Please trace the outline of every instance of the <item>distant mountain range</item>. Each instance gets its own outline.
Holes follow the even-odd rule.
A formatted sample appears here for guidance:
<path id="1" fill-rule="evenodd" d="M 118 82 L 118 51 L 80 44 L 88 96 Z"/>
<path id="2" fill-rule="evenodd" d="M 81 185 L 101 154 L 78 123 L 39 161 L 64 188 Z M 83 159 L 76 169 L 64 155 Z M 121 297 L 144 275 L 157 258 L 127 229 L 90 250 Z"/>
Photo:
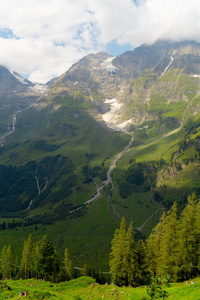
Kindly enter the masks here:
<path id="1" fill-rule="evenodd" d="M 128 223 L 132 220 L 136 231 L 136 239 L 147 236 L 158 221 L 164 210 L 168 210 L 175 200 L 181 212 L 190 193 L 200 194 L 200 84 L 200 44 L 194 41 L 187 41 L 176 43 L 168 41 L 159 41 L 152 45 L 144 45 L 116 57 L 103 52 L 86 56 L 76 63 L 60 77 L 52 80 L 45 85 L 34 84 L 15 73 L 10 73 L 4 66 L 0 67 L 0 196 L 0 226 L 2 239 L 0 246 L 8 244 L 15 233 L 16 251 L 21 251 L 20 239 L 24 240 L 31 230 L 37 238 L 46 232 L 61 250 L 68 246 L 74 261 L 80 266 L 85 263 L 92 264 L 107 269 L 110 240 L 123 215 Z M 7 228 L 1 226 L 5 220 Z M 14 226 L 7 227 L 11 221 Z"/>

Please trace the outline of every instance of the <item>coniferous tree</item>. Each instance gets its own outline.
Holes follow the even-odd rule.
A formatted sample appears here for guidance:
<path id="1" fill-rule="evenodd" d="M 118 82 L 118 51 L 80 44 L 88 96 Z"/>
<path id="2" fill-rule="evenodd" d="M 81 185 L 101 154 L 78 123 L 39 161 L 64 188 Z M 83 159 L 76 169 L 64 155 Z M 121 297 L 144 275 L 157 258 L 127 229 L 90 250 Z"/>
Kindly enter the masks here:
<path id="1" fill-rule="evenodd" d="M 21 266 L 20 273 L 19 271 L 19 276 L 23 278 L 28 279 L 32 276 L 33 270 L 33 250 L 32 235 L 30 234 L 27 240 L 24 241 L 24 245 L 22 253 Z"/>
<path id="2" fill-rule="evenodd" d="M 7 278 L 10 279 L 12 275 L 12 265 L 14 260 L 14 256 L 12 247 L 10 244 L 8 247 L 4 246 L 1 253 L 1 272 L 4 280 L 5 279 Z"/>
<path id="3" fill-rule="evenodd" d="M 94 269 L 90 266 L 86 264 L 84 264 L 82 272 L 82 276 L 89 276 L 93 278 L 95 278 L 95 273 Z"/>
<path id="4" fill-rule="evenodd" d="M 166 213 L 164 212 L 159 222 L 153 230 L 147 240 L 146 257 L 148 263 L 147 270 L 156 273 L 158 266 L 158 261 L 160 257 L 161 241 L 164 234 L 165 223 L 166 219 Z"/>
<path id="5" fill-rule="evenodd" d="M 134 236 L 134 232 L 133 227 L 131 222 L 126 234 L 126 238 L 124 242 L 125 249 L 124 256 L 124 266 L 125 272 L 127 279 L 127 283 L 130 287 L 131 286 L 137 285 L 136 279 L 136 275 L 138 266 L 136 260 L 135 248 L 136 246 Z"/>
<path id="6" fill-rule="evenodd" d="M 178 262 L 179 266 L 178 271 L 178 279 L 183 280 L 192 277 L 196 276 L 198 273 L 199 251 L 200 244 L 199 243 L 199 238 L 200 232 L 198 223 L 200 222 L 198 218 L 200 214 L 197 208 L 199 207 L 197 198 L 195 194 L 192 194 L 192 196 L 189 196 L 187 204 L 182 213 L 179 223 L 179 237 L 177 253 L 178 255 Z"/>
<path id="7" fill-rule="evenodd" d="M 73 279 L 75 274 L 74 273 L 73 264 L 71 258 L 70 260 L 70 255 L 68 250 L 66 247 L 64 254 L 64 264 L 65 272 L 67 280 L 69 280 Z"/>
<path id="8" fill-rule="evenodd" d="M 119 286 L 126 285 L 127 283 L 127 272 L 124 263 L 125 246 L 126 242 L 127 225 L 126 224 L 125 219 L 123 216 L 120 226 L 120 228 L 115 231 L 114 237 L 112 241 L 111 240 L 111 244 L 110 263 L 109 261 L 110 267 L 110 271 L 112 274 L 112 279 L 111 277 L 112 282 Z"/>
<path id="9" fill-rule="evenodd" d="M 163 215 L 160 221 L 154 229 L 147 241 L 147 246 L 146 257 L 148 264 L 148 270 L 153 272 L 160 277 L 171 277 L 174 281 L 187 279 L 198 275 L 200 271 L 200 225 L 199 221 L 200 217 L 200 200 L 194 194 L 188 197 L 188 201 L 186 206 L 182 212 L 179 221 L 177 215 L 177 207 L 176 202 L 168 213 Z"/>
<path id="10" fill-rule="evenodd" d="M 178 224 L 177 211 L 177 205 L 175 202 L 171 209 L 167 212 L 164 225 L 163 232 L 160 242 L 160 252 L 157 258 L 157 267 L 156 272 L 157 276 L 164 277 L 167 275 L 175 279 L 176 279 L 177 269 L 177 253 L 178 235 L 177 228 Z M 166 274 L 166 270 L 167 272 L 169 274 Z"/>
<path id="11" fill-rule="evenodd" d="M 136 245 L 134 237 L 134 232 L 132 222 L 128 229 L 125 220 L 123 216 L 120 226 L 121 227 L 115 231 L 114 237 L 111 243 L 110 264 L 110 270 L 112 273 L 112 279 L 111 277 L 112 282 L 120 286 L 125 285 L 129 285 L 134 286 L 138 284 L 136 275 L 139 266 L 137 262 L 136 251 Z"/>
<path id="12" fill-rule="evenodd" d="M 45 235 L 42 240 L 41 240 L 36 244 L 34 253 L 35 257 L 35 270 L 38 276 L 43 279 L 51 279 L 49 278 L 60 272 L 60 266 L 61 264 L 56 250 L 52 242 L 48 239 L 46 235 Z"/>
<path id="13" fill-rule="evenodd" d="M 146 267 L 147 269 L 146 256 L 146 245 L 144 241 L 143 240 L 139 240 L 137 243 L 135 251 L 135 261 L 136 265 L 135 276 L 135 280 L 137 284 L 137 285 L 141 285 L 146 284 L 147 274 Z"/>

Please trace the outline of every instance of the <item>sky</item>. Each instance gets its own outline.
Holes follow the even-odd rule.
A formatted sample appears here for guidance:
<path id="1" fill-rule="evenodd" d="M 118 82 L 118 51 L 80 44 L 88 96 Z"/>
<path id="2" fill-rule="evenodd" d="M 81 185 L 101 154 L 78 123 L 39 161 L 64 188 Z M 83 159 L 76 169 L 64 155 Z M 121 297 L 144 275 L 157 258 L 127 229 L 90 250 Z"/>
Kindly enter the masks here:
<path id="1" fill-rule="evenodd" d="M 176 41 L 187 40 L 200 40 L 200 0 L 5 0 L 0 0 L 0 64 L 7 67 L 11 71 L 15 71 L 34 82 L 45 83 L 52 78 L 59 76 L 69 69 L 71 65 L 89 53 L 95 53 L 101 51 L 106 51 L 115 56 L 120 54 L 128 50 L 132 50 L 136 47 L 144 43 L 150 44 L 159 39 L 168 39 Z"/>

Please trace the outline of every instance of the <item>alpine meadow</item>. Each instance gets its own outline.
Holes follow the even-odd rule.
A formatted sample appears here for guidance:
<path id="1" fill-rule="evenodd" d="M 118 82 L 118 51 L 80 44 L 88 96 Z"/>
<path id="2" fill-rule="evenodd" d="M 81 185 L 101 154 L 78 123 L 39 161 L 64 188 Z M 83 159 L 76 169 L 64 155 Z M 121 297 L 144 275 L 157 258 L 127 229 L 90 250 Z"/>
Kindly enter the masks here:
<path id="1" fill-rule="evenodd" d="M 200 43 L 193 41 L 174 42 L 166 40 L 160 40 L 151 45 L 143 45 L 115 57 L 105 52 L 90 54 L 82 58 L 58 78 L 54 78 L 45 84 L 35 84 L 0 65 L 0 257 L 0 299 L 16 299 L 19 293 L 29 299 L 159 299 L 197 299 L 200 288 L 200 178 Z"/>

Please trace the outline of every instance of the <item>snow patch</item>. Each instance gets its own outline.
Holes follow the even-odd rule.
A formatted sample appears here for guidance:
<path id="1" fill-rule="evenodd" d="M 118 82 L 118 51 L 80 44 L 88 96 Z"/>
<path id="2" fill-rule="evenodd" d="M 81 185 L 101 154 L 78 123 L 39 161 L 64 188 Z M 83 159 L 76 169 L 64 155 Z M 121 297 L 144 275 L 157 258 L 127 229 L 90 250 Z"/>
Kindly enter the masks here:
<path id="1" fill-rule="evenodd" d="M 43 85 L 38 83 L 36 84 L 32 87 L 30 87 L 30 90 L 35 91 L 42 93 L 46 93 L 50 90 L 49 89 L 47 85 Z"/>
<path id="2" fill-rule="evenodd" d="M 126 131 L 126 128 L 127 124 L 132 123 L 131 119 L 128 120 L 121 123 L 118 123 L 118 120 L 121 115 L 120 116 L 120 111 L 123 106 L 123 104 L 118 102 L 114 97 L 114 99 L 107 100 L 103 103 L 108 104 L 110 104 L 110 111 L 109 111 L 102 115 L 102 117 L 104 121 L 108 127 L 117 131 Z"/>
<path id="3" fill-rule="evenodd" d="M 107 58 L 102 64 L 101 62 L 101 67 L 102 69 L 106 69 L 107 71 L 114 72 L 116 71 L 116 67 L 112 64 L 112 62 L 115 57 L 111 57 Z"/>

